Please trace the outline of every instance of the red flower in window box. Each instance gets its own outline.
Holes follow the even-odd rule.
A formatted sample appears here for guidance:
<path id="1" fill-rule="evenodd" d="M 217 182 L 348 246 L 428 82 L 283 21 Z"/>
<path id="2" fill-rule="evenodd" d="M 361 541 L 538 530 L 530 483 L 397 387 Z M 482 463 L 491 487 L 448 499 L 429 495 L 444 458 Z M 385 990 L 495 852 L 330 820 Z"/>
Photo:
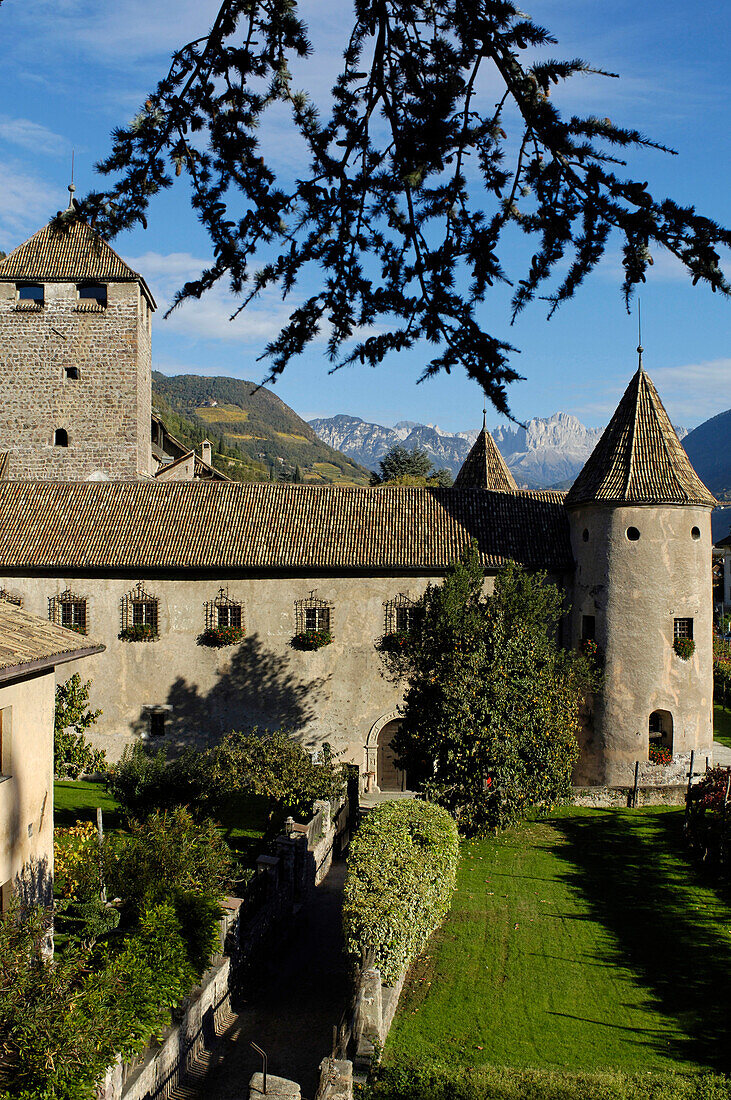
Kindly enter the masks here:
<path id="1" fill-rule="evenodd" d="M 692 657 L 695 651 L 695 643 L 693 639 L 687 638 L 676 638 L 673 647 L 675 652 L 682 660 L 687 661 Z"/>
<path id="2" fill-rule="evenodd" d="M 244 632 L 243 628 L 230 626 L 225 627 L 211 627 L 206 629 L 200 637 L 199 642 L 201 644 L 213 647 L 223 647 L 236 644 L 242 640 L 244 636 Z"/>
<path id="3" fill-rule="evenodd" d="M 146 641 L 155 641 L 158 637 L 158 632 L 152 625 L 146 624 L 135 624 L 123 628 L 119 635 L 119 639 L 133 642 Z"/>
<path id="4" fill-rule="evenodd" d="M 293 648 L 310 651 L 319 649 L 331 643 L 332 641 L 332 636 L 328 630 L 320 630 L 308 629 L 300 632 L 293 637 L 291 644 Z"/>
<path id="5" fill-rule="evenodd" d="M 672 753 L 670 749 L 665 746 L 659 745 L 650 745 L 649 750 L 649 760 L 653 765 L 667 766 L 672 763 Z"/>

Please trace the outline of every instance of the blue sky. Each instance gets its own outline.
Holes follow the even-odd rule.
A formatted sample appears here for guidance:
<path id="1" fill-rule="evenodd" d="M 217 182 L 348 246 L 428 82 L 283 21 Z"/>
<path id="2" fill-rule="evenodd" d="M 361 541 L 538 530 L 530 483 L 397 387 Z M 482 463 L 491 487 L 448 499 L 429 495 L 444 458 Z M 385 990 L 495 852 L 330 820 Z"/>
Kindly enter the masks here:
<path id="1" fill-rule="evenodd" d="M 5 0 L 0 9 L 0 41 L 4 45 L 0 85 L 0 248 L 10 251 L 66 203 L 72 147 L 76 149 L 76 181 L 79 192 L 98 185 L 92 167 L 108 150 L 110 129 L 132 117 L 176 46 L 204 32 L 218 7 L 217 0 L 108 0 L 92 6 L 87 0 Z M 727 1 L 616 0 L 610 5 L 584 0 L 537 0 L 525 9 L 560 38 L 551 55 L 584 58 L 598 67 L 621 73 L 620 81 L 576 77 L 556 101 L 569 112 L 607 115 L 679 150 L 678 158 L 649 151 L 634 156 L 629 170 L 659 195 L 668 194 L 727 225 L 731 224 L 729 115 L 727 85 L 731 16 Z M 547 323 L 543 303 L 532 304 L 510 329 L 504 293 L 497 291 L 487 306 L 488 330 L 522 349 L 514 362 L 526 380 L 510 388 L 513 413 L 522 419 L 565 410 L 592 426 L 605 424 L 636 365 L 636 316 L 628 317 L 620 294 L 621 272 L 617 243 L 575 299 Z M 731 406 L 730 302 L 692 285 L 670 257 L 659 254 L 642 297 L 644 360 L 675 422 L 690 427 Z M 424 358 L 418 351 L 377 368 L 349 368 L 330 377 L 322 343 L 287 370 L 274 391 L 305 418 L 347 413 L 389 425 L 403 418 L 435 423 L 452 432 L 479 425 L 483 398 L 476 385 L 457 373 L 416 386 Z M 163 321 L 161 308 L 154 325 L 153 365 L 166 373 L 228 374 L 259 381 L 264 371 L 255 360 L 288 311 L 275 296 L 262 301 L 254 311 L 230 325 L 231 299 L 223 288 Z M 149 282 L 161 304 L 209 258 L 208 241 L 189 208 L 186 186 L 178 186 L 153 202 L 148 229 L 119 236 L 114 246 Z M 318 52 L 313 92 L 325 99 L 349 20 L 345 0 L 302 0 L 301 9 Z M 282 121 L 275 119 L 264 137 L 266 152 L 285 170 L 296 170 L 296 153 Z M 518 278 L 522 273 L 518 249 L 506 264 Z M 498 423 L 497 414 L 488 412 L 488 423 Z"/>

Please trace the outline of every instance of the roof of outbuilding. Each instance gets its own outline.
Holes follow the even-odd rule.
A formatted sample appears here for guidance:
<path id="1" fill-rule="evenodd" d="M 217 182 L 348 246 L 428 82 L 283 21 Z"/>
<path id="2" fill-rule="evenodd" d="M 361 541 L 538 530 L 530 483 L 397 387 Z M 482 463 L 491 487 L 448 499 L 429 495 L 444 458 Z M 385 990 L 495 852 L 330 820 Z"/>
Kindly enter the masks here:
<path id="1" fill-rule="evenodd" d="M 155 302 L 142 276 L 134 271 L 91 226 L 82 221 L 50 222 L 0 261 L 0 281 L 18 281 L 73 282 L 87 280 L 106 282 L 125 282 L 136 281 L 142 284 L 154 308 Z"/>
<path id="2" fill-rule="evenodd" d="M 459 557 L 474 537 L 485 567 L 498 567 L 510 558 L 530 567 L 564 571 L 573 565 L 562 493 L 384 486 L 375 488 L 328 486 L 222 483 L 199 479 L 186 482 L 0 482 L 0 569 L 157 569 L 252 569 L 441 570 Z"/>
<path id="3" fill-rule="evenodd" d="M 82 637 L 77 633 L 55 625 L 29 612 L 0 599 L 0 681 L 43 668 L 50 668 L 65 662 L 103 651 L 105 647 Z"/>
<path id="4" fill-rule="evenodd" d="M 603 435 L 567 495 L 565 504 L 569 507 L 588 503 L 635 504 L 690 504 L 714 506 L 717 502 L 695 472 L 681 444 L 651 380 L 640 364 Z"/>
<path id="5" fill-rule="evenodd" d="M 512 474 L 507 466 L 490 433 L 483 427 L 457 475 L 454 485 L 459 488 L 478 488 L 505 491 L 517 490 L 517 486 Z"/>

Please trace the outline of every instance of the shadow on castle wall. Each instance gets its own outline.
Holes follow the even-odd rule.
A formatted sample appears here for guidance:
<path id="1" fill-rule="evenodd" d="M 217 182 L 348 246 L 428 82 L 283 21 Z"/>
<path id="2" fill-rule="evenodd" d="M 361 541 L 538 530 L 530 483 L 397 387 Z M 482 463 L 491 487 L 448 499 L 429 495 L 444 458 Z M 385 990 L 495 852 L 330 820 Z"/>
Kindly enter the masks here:
<path id="1" fill-rule="evenodd" d="M 271 730 L 284 728 L 297 736 L 316 717 L 319 702 L 329 676 L 303 681 L 292 671 L 289 655 L 274 654 L 263 645 L 257 633 L 231 648 L 231 657 L 220 670 L 218 680 L 211 689 L 202 692 L 197 684 L 179 676 L 171 685 L 166 700 L 165 735 L 158 741 L 174 748 L 193 746 L 201 748 L 218 742 L 223 735 L 233 730 L 248 730 L 254 727 Z M 131 729 L 138 735 L 147 737 L 151 731 L 150 711 L 144 707 Z M 153 736 L 150 741 L 155 744 L 159 739 Z"/>

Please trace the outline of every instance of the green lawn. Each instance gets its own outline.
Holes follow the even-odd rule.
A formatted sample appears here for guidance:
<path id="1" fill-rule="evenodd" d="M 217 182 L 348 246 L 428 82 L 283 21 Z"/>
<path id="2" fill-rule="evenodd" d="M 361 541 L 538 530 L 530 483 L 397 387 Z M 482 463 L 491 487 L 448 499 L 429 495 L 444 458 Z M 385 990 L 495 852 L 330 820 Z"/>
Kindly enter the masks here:
<path id="1" fill-rule="evenodd" d="M 269 821 L 270 803 L 265 799 L 254 796 L 238 795 L 228 800 L 219 815 L 223 836 L 231 848 L 245 861 L 254 859 L 260 853 L 264 834 L 280 824 L 279 820 Z M 55 825 L 64 827 L 74 825 L 77 820 L 96 820 L 96 809 L 100 806 L 103 812 L 104 829 L 108 831 L 118 831 L 122 826 L 122 817 L 119 805 L 106 791 L 102 783 L 79 781 L 57 781 L 54 785 L 54 803 Z"/>
<path id="2" fill-rule="evenodd" d="M 441 1061 L 453 1067 L 487 1064 L 574 1071 L 615 1067 L 626 1072 L 711 1069 L 724 1072 L 731 1070 L 731 906 L 714 890 L 700 883 L 682 853 L 682 810 L 660 809 L 603 811 L 569 808 L 491 839 L 465 843 L 453 906 L 445 924 L 413 967 L 384 1053 L 387 1067 L 405 1059 Z"/>
<path id="3" fill-rule="evenodd" d="M 731 711 L 725 709 L 719 704 L 714 704 L 714 739 L 731 748 Z"/>

